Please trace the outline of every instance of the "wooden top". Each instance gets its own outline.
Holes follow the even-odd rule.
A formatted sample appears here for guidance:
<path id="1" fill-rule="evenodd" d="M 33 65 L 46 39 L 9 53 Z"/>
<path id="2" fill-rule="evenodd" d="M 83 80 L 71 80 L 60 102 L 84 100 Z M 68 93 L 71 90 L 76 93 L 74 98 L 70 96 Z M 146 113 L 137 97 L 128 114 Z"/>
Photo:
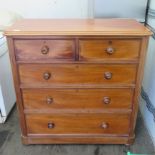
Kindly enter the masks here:
<path id="1" fill-rule="evenodd" d="M 15 36 L 40 35 L 106 35 L 114 35 L 118 36 L 122 35 L 133 36 L 144 36 L 151 35 L 151 31 L 147 28 L 135 20 L 129 19 L 24 19 L 17 22 L 12 26 L 5 31 L 5 35 L 8 36 Z"/>

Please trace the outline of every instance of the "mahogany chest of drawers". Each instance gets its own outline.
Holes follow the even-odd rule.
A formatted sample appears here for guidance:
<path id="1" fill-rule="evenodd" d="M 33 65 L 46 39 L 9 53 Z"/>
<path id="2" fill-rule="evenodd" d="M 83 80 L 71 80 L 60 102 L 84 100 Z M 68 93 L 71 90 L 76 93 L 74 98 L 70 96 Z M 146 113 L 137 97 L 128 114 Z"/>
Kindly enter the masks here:
<path id="1" fill-rule="evenodd" d="M 147 47 L 149 37 L 151 33 L 148 29 L 139 23 L 133 20 L 118 19 L 90 20 L 30 20 L 26 19 L 18 22 L 5 32 L 8 42 L 17 98 L 17 102 L 19 113 L 23 144 L 67 144 L 71 143 L 90 144 L 132 144 L 135 136 L 134 132 L 138 108 L 138 97 L 140 92 L 144 63 Z"/>

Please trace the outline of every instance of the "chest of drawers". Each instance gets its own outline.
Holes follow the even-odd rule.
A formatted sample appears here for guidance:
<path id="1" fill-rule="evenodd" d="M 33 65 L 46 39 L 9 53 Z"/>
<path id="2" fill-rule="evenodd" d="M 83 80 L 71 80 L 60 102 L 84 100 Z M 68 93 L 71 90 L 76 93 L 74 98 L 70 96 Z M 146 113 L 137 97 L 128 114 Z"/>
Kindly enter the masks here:
<path id="1" fill-rule="evenodd" d="M 16 92 L 17 100 L 22 136 L 22 140 L 24 144 L 67 144 L 71 143 L 90 144 L 132 144 L 135 136 L 134 132 L 138 108 L 138 97 L 140 92 L 144 63 L 147 47 L 148 39 L 151 32 L 144 26 L 133 20 L 118 19 L 94 20 L 27 20 L 20 21 L 4 32 L 8 42 Z"/>

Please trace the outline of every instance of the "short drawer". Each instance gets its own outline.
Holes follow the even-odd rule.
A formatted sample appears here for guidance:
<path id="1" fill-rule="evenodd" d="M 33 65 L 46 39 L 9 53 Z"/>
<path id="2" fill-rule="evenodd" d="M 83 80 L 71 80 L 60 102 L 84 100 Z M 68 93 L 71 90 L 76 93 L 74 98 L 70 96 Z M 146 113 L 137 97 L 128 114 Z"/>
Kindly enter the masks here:
<path id="1" fill-rule="evenodd" d="M 131 64 L 121 65 L 106 65 L 98 64 L 100 65 L 88 64 L 46 64 L 42 65 L 36 64 L 22 64 L 20 65 L 19 66 L 19 71 L 21 84 L 32 86 L 36 85 L 39 86 L 48 86 L 61 85 L 59 86 L 67 85 L 72 84 L 70 85 L 77 84 L 87 85 L 94 84 L 100 84 L 98 85 L 105 84 L 118 84 L 116 85 L 123 84 L 133 84 L 135 83 L 136 73 L 136 65 Z"/>
<path id="2" fill-rule="evenodd" d="M 19 61 L 32 61 L 39 60 L 37 61 L 44 60 L 56 59 L 67 60 L 72 60 L 74 59 L 75 51 L 75 47 L 74 40 L 36 40 L 35 39 L 31 40 L 26 39 L 24 40 L 15 40 L 14 43 L 16 54 L 16 59 Z"/>
<path id="3" fill-rule="evenodd" d="M 79 55 L 80 60 L 97 60 L 97 61 L 106 59 L 111 60 L 133 60 L 138 59 L 139 55 L 141 40 L 139 39 L 105 39 L 101 40 L 80 40 L 80 57 Z"/>
<path id="4" fill-rule="evenodd" d="M 129 123 L 130 115 L 128 114 L 104 114 L 94 113 L 90 113 L 88 114 L 59 114 L 61 115 L 55 114 L 50 115 L 48 114 L 39 114 L 41 115 L 32 114 L 26 115 L 26 117 L 27 131 L 29 135 L 34 134 L 106 134 L 123 135 L 127 135 L 129 132 Z"/>
<path id="5" fill-rule="evenodd" d="M 119 109 L 117 108 L 123 109 L 121 108 L 127 109 L 131 108 L 132 105 L 133 89 L 24 89 L 22 90 L 23 98 L 24 108 L 30 110 L 46 110 L 55 109 L 59 110 L 68 109 L 72 109 L 74 110 L 81 109 L 85 110 L 90 109 L 101 109 L 99 110 L 108 109 Z"/>

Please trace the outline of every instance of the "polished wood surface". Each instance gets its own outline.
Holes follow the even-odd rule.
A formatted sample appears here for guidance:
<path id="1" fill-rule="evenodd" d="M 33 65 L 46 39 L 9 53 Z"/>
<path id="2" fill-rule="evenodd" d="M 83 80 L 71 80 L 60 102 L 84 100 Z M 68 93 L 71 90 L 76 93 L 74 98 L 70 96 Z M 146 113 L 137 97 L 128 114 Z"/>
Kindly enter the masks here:
<path id="1" fill-rule="evenodd" d="M 43 20 L 25 19 L 18 22 L 6 31 L 9 48 L 10 57 L 12 65 L 20 121 L 22 136 L 22 140 L 23 144 L 66 144 L 70 143 L 74 144 L 78 143 L 83 144 L 133 144 L 135 136 L 134 132 L 138 108 L 138 101 L 143 74 L 144 65 L 150 31 L 141 24 L 133 20 L 122 19 L 86 20 Z"/>
<path id="2" fill-rule="evenodd" d="M 24 89 L 22 90 L 23 98 L 24 108 L 30 110 L 43 110 L 58 109 L 56 110 L 63 109 L 70 109 L 74 110 L 81 109 L 115 109 L 124 108 L 131 109 L 132 107 L 132 101 L 133 93 L 134 93 L 133 89 Z"/>
<path id="3" fill-rule="evenodd" d="M 35 40 L 28 39 L 24 40 L 16 40 L 14 41 L 16 53 L 16 59 L 20 61 L 24 61 L 31 60 L 33 61 L 38 60 L 44 60 L 61 59 L 70 60 L 68 59 L 74 60 L 75 54 L 75 45 L 74 40 L 46 40 L 48 39 L 40 40 Z"/>
<path id="4" fill-rule="evenodd" d="M 87 65 L 81 64 L 72 64 L 68 65 L 64 64 L 52 64 L 54 65 L 48 64 L 41 65 L 37 64 L 25 64 L 23 65 L 19 65 L 19 69 L 20 79 L 22 85 L 30 85 L 28 86 L 35 85 L 41 86 L 52 85 L 66 85 L 66 84 L 70 85 L 75 84 L 75 85 L 80 84 L 90 85 L 91 84 L 108 84 L 110 85 L 115 84 L 119 85 L 120 84 L 133 84 L 135 83 L 136 73 L 136 65 L 131 64 L 129 65 L 101 65 L 91 64 Z"/>
<path id="5" fill-rule="evenodd" d="M 64 135 L 56 136 L 58 135 L 48 136 L 43 136 L 37 135 L 37 137 L 34 135 L 28 137 L 22 136 L 22 140 L 23 144 L 27 144 L 25 145 L 32 144 L 112 144 L 130 144 L 134 142 L 134 140 L 135 136 L 131 137 L 125 136 L 115 136 L 97 135 L 80 135 L 82 136 L 68 135 L 69 136 Z"/>
<path id="6" fill-rule="evenodd" d="M 85 40 L 80 40 L 80 50 L 79 59 L 85 61 L 102 61 L 106 59 L 109 60 L 133 60 L 138 59 L 139 55 L 141 40 L 139 39 L 103 39 L 93 40 L 89 40 L 83 39 Z"/>
<path id="7" fill-rule="evenodd" d="M 131 19 L 51 19 L 24 19 L 17 22 L 12 26 L 5 31 L 5 35 L 10 36 L 15 36 L 13 35 L 19 36 L 23 35 L 28 36 L 33 35 L 47 35 L 45 36 L 54 35 L 70 35 L 74 36 L 85 35 L 95 35 L 102 36 L 100 35 L 115 36 L 113 35 L 122 36 L 147 36 L 151 34 L 151 31 L 135 20 Z"/>
<path id="8" fill-rule="evenodd" d="M 93 113 L 95 114 L 61 114 L 55 115 L 57 114 L 45 115 L 33 115 L 35 114 L 30 115 L 26 115 L 26 120 L 27 124 L 28 134 L 77 134 L 75 135 L 82 134 L 106 134 L 123 135 L 127 135 L 129 132 L 129 121 L 130 115 L 112 114 L 97 114 Z"/>

